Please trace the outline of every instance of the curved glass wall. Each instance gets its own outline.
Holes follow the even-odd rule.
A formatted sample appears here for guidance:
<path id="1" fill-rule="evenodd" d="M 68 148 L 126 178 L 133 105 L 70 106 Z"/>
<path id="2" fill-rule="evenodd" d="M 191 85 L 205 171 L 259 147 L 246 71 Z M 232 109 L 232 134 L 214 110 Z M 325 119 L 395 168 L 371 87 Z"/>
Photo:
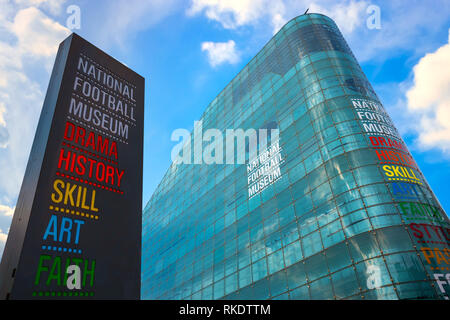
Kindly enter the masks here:
<path id="1" fill-rule="evenodd" d="M 279 178 L 261 190 L 251 189 L 246 165 L 172 164 L 144 210 L 142 265 L 142 299 L 445 299 L 450 294 L 450 237 L 449 220 L 430 188 L 334 22 L 325 16 L 314 13 L 297 17 L 285 25 L 213 101 L 202 116 L 203 130 L 210 128 L 280 128 L 279 142 L 281 159 Z"/>

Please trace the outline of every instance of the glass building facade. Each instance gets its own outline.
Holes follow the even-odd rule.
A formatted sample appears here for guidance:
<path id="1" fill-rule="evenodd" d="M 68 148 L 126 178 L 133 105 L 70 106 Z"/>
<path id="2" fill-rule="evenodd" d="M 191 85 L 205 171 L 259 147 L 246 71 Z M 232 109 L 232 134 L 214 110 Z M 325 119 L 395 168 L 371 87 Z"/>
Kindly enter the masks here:
<path id="1" fill-rule="evenodd" d="M 142 277 L 141 299 L 446 299 L 450 292 L 450 238 L 449 219 L 436 198 L 334 22 L 328 17 L 318 14 L 308 14 L 297 17 L 286 24 L 208 106 L 202 117 L 203 129 L 216 128 L 223 131 L 232 128 L 279 128 L 278 149 L 266 152 L 266 160 L 277 157 L 281 159 L 269 178 L 267 172 L 253 180 L 251 159 L 245 164 L 172 164 L 144 209 L 143 224 Z"/>

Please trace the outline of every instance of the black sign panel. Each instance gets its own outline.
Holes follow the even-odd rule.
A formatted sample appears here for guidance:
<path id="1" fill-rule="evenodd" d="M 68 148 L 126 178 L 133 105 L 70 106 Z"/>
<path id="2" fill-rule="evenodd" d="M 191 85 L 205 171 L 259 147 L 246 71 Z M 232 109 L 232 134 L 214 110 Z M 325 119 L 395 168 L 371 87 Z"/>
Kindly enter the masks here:
<path id="1" fill-rule="evenodd" d="M 60 46 L 41 115 L 0 268 L 0 299 L 140 299 L 140 278 L 143 142 L 144 96 L 144 79 L 134 72 L 77 35 L 72 33 Z"/>

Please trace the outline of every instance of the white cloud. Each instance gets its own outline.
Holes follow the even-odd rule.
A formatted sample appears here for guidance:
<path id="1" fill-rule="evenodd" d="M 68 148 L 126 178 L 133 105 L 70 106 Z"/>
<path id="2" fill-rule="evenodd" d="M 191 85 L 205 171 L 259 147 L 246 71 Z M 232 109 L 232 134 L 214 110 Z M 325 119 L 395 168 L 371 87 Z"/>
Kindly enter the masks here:
<path id="1" fill-rule="evenodd" d="M 63 0 L 48 1 L 44 0 L 0 0 L 0 198 L 3 204 L 0 205 L 0 254 L 6 241 L 8 232 L 4 233 L 10 223 L 14 210 L 12 206 L 18 194 L 42 105 L 55 55 L 59 44 L 70 32 L 51 18 L 45 12 L 56 14 L 61 11 Z"/>
<path id="2" fill-rule="evenodd" d="M 414 83 L 406 94 L 409 112 L 417 116 L 419 120 L 416 124 L 415 130 L 418 136 L 417 141 L 419 147 L 423 149 L 438 148 L 446 154 L 450 156 L 450 53 L 450 28 L 449 30 L 449 42 L 441 47 L 433 53 L 426 54 L 417 64 L 413 69 L 414 77 Z"/>
<path id="3" fill-rule="evenodd" d="M 215 67 L 221 64 L 228 63 L 233 64 L 239 62 L 240 58 L 239 54 L 236 49 L 235 43 L 232 39 L 227 42 L 203 42 L 201 46 L 202 51 L 207 51 L 208 60 L 211 66 Z"/>
<path id="4" fill-rule="evenodd" d="M 15 2 L 19 7 L 24 8 L 33 7 L 37 7 L 41 8 L 50 12 L 50 13 L 55 15 L 60 13 L 62 9 L 62 5 L 67 1 L 65 0 L 15 0 Z"/>
<path id="5" fill-rule="evenodd" d="M 339 4 L 329 0 L 317 1 L 312 4 L 305 0 L 296 1 L 286 0 L 232 0 L 228 1 L 216 0 L 192 0 L 191 5 L 186 12 L 188 16 L 194 16 L 203 13 L 210 20 L 216 21 L 221 24 L 224 29 L 236 29 L 243 26 L 256 25 L 261 22 L 264 26 L 269 25 L 272 29 L 272 33 L 276 33 L 287 21 L 303 13 L 309 7 L 309 12 L 316 12 L 328 15 L 336 21 L 341 27 L 342 33 L 349 33 L 365 22 L 365 11 L 368 4 L 364 1 L 345 1 Z M 213 66 L 226 62 L 238 61 L 239 57 L 235 52 L 234 42 L 226 45 L 222 43 L 218 43 L 206 42 L 202 44 L 202 50 L 207 50 L 210 64 Z"/>
<path id="6" fill-rule="evenodd" d="M 309 13 L 320 13 L 328 16 L 334 20 L 339 27 L 341 32 L 344 34 L 349 34 L 355 30 L 355 29 L 364 25 L 367 17 L 365 13 L 366 9 L 369 5 L 366 1 L 353 1 L 336 4 L 335 2 L 331 3 L 328 1 L 322 1 L 318 3 L 311 3 L 309 7 Z"/>
<path id="7" fill-rule="evenodd" d="M 43 101 L 44 93 L 50 76 L 49 71 L 59 44 L 70 32 L 65 28 L 51 19 L 39 9 L 32 7 L 22 9 L 11 2 L 0 0 L 0 10 L 9 13 L 2 17 L 0 33 L 0 149 L 0 194 L 3 198 L 12 199 L 16 198 L 20 188 L 21 183 Z"/>
<path id="8" fill-rule="evenodd" d="M 0 259 L 3 253 L 4 249 L 4 247 L 5 245 L 7 240 L 8 234 L 3 232 L 1 228 L 0 231 Z"/>
<path id="9" fill-rule="evenodd" d="M 6 205 L 1 205 L 0 203 L 0 215 L 3 216 L 8 217 L 12 217 L 14 213 L 15 207 L 10 207 Z"/>
<path id="10" fill-rule="evenodd" d="M 11 32 L 17 37 L 18 41 L 17 47 L 15 48 L 21 50 L 21 54 L 48 57 L 52 57 L 56 54 L 58 47 L 58 42 L 69 34 L 69 32 L 67 28 L 54 21 L 38 9 L 34 7 L 29 7 L 18 12 L 11 27 Z"/>
<path id="11" fill-rule="evenodd" d="M 9 134 L 7 129 L 6 128 L 5 116 L 6 110 L 4 103 L 0 102 L 0 148 L 6 148 L 8 144 L 9 138 Z"/>
<path id="12" fill-rule="evenodd" d="M 253 22 L 262 16 L 264 7 L 265 0 L 232 0 L 228 1 L 214 0 L 193 0 L 191 7 L 187 10 L 187 14 L 191 16 L 198 14 L 204 11 L 207 18 L 221 23 L 224 28 L 229 29 L 233 29 Z"/>
<path id="13" fill-rule="evenodd" d="M 319 13 L 327 15 L 335 21 L 349 43 L 360 62 L 372 60 L 382 61 L 390 57 L 393 52 L 401 52 L 407 50 L 415 54 L 421 56 L 434 45 L 433 40 L 429 35 L 439 31 L 444 26 L 448 27 L 448 12 L 450 12 L 450 0 L 433 0 L 433 4 L 419 0 L 385 1 L 376 3 L 380 6 L 381 29 L 367 29 L 366 21 L 373 15 L 365 10 L 373 3 L 368 0 L 343 0 L 339 1 L 331 0 L 244 0 L 192 0 L 190 5 L 186 12 L 188 16 L 204 15 L 209 20 L 218 22 L 224 29 L 235 29 L 246 26 L 263 26 L 263 28 L 270 28 L 274 34 L 289 20 L 304 13 L 308 7 L 310 13 Z M 430 8 L 440 8 L 435 10 Z"/>
<path id="14" fill-rule="evenodd" d="M 7 235 L 5 232 L 4 234 L 1 228 L 0 230 L 0 247 L 5 245 L 7 239 Z"/>
<path id="15" fill-rule="evenodd" d="M 285 6 L 282 0 L 231 0 L 227 1 L 219 0 L 192 0 L 191 6 L 188 8 L 187 13 L 190 17 L 204 12 L 207 18 L 219 22 L 225 29 L 235 29 L 242 26 L 256 23 L 262 18 L 268 16 L 271 21 L 273 27 L 277 27 L 285 21 L 283 17 L 285 12 Z"/>
<path id="16" fill-rule="evenodd" d="M 266 23 L 268 20 L 275 34 L 288 20 L 304 13 L 304 12 L 309 7 L 309 13 L 320 13 L 328 15 L 336 21 L 344 33 L 351 32 L 365 21 L 365 11 L 368 5 L 367 1 L 343 1 L 338 4 L 334 1 L 326 0 L 320 0 L 312 2 L 307 0 L 232 0 L 228 1 L 218 0 L 192 0 L 191 6 L 187 10 L 187 15 L 192 16 L 203 13 L 209 20 L 218 21 L 225 29 L 235 29 L 242 26 L 255 24 L 259 22 Z"/>

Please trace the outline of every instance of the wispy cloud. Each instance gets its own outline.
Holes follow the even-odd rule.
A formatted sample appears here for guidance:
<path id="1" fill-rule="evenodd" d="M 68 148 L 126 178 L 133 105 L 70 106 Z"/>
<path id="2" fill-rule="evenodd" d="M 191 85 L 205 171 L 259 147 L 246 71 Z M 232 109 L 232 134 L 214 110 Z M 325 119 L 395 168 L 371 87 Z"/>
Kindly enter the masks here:
<path id="1" fill-rule="evenodd" d="M 439 32 L 444 28 L 448 28 L 449 15 L 450 9 L 450 2 L 446 0 L 432 0 L 428 1 L 412 0 L 402 0 L 398 1 L 383 1 L 377 2 L 380 9 L 381 29 L 367 29 L 366 22 L 370 15 L 365 11 L 360 12 L 361 22 L 356 28 L 346 34 L 347 39 L 360 62 L 364 62 L 368 61 L 381 63 L 387 59 L 399 54 L 406 53 L 413 58 L 418 58 L 431 50 L 436 44 L 434 35 Z M 346 25 L 345 19 L 337 20 L 340 28 L 345 31 Z M 368 7 L 371 4 L 366 2 Z"/>
<path id="2" fill-rule="evenodd" d="M 91 31 L 99 41 L 95 42 L 107 47 L 119 45 L 123 50 L 136 35 L 139 31 L 145 30 L 159 23 L 182 7 L 184 3 L 180 0 L 154 0 L 150 1 L 134 0 L 116 0 L 114 1 L 108 1 L 106 6 L 103 2 L 100 8 L 95 9 L 96 17 L 100 13 L 104 19 L 100 25 L 94 18 L 95 26 Z M 97 4 L 91 4 L 94 6 Z"/>

